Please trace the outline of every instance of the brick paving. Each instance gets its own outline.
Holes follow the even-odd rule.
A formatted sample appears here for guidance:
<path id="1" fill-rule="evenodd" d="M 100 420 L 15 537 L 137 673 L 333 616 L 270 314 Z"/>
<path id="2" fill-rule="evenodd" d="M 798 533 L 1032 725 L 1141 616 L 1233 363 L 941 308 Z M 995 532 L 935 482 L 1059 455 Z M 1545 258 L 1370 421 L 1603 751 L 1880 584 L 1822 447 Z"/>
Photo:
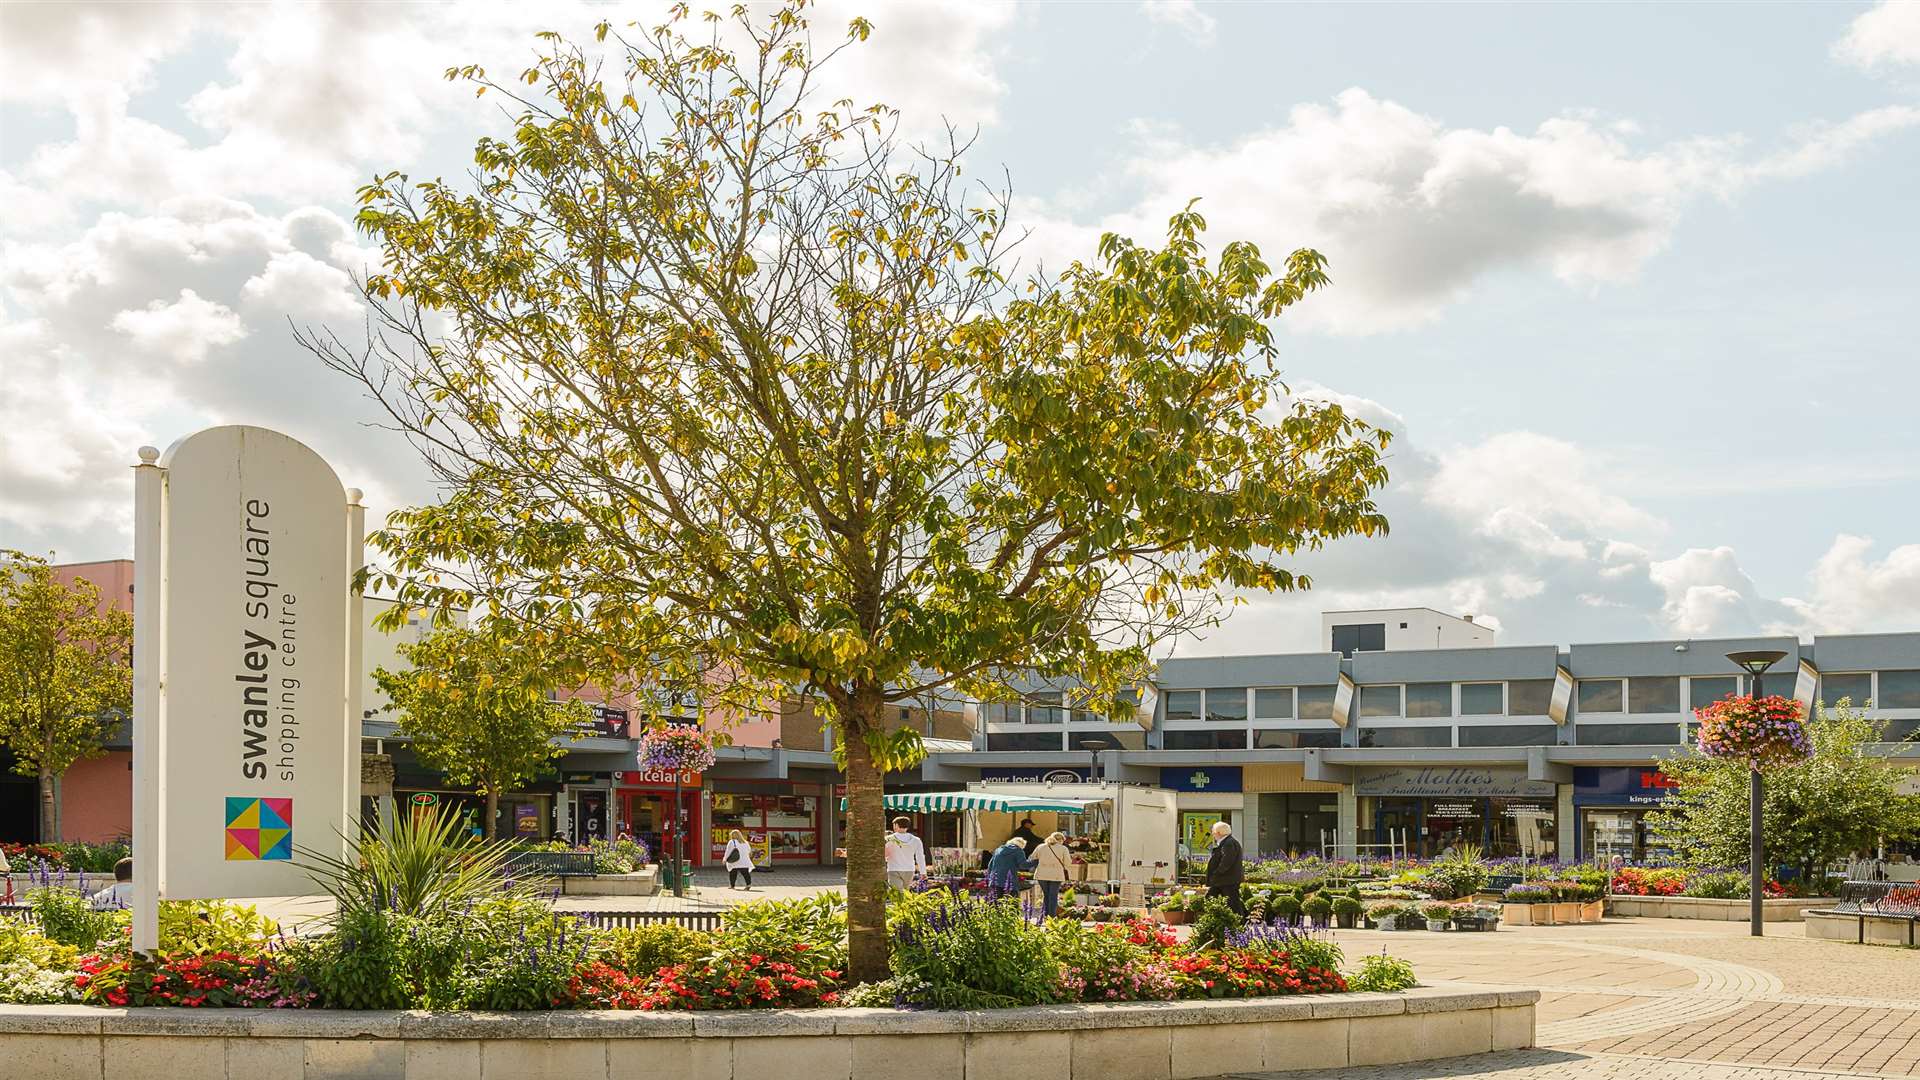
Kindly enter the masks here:
<path id="1" fill-rule="evenodd" d="M 1240 1074 L 1232 1080 L 1436 1080 L 1441 1078 L 1496 1077 L 1500 1080 L 1807 1080 L 1811 1077 L 1863 1077 L 1875 1074 L 1841 1071 L 1817 1071 L 1771 1066 L 1759 1066 L 1697 1060 L 1665 1059 L 1613 1054 L 1587 1054 L 1548 1048 L 1522 1051 L 1511 1051 L 1403 1065 L 1356 1067 L 1334 1070 L 1251 1074 Z"/>

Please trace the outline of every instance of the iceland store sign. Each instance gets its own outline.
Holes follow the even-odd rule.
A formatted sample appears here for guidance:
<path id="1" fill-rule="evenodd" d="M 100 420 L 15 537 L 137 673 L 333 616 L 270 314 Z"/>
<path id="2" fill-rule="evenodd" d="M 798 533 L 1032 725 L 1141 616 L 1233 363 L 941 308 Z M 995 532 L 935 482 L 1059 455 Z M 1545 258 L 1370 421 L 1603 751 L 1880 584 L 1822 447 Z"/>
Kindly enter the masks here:
<path id="1" fill-rule="evenodd" d="M 162 459 L 147 447 L 136 470 L 135 831 L 137 909 L 154 900 L 310 893 L 311 881 L 293 862 L 296 849 L 341 853 L 357 809 L 361 610 L 351 579 L 361 564 L 364 513 L 325 461 L 294 439 L 259 427 L 210 428 L 177 442 Z M 136 947 L 146 928 L 136 912 Z"/>

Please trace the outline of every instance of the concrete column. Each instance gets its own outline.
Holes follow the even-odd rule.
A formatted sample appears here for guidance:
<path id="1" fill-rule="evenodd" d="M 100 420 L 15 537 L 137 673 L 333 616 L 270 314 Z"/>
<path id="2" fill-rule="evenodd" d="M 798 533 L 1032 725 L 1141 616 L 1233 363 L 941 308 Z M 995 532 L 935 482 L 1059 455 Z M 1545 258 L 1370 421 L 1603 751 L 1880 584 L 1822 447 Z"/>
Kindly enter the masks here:
<path id="1" fill-rule="evenodd" d="M 1236 813 L 1238 820 L 1235 825 L 1235 834 L 1240 837 L 1244 853 L 1248 857 L 1254 857 L 1260 854 L 1260 819 L 1259 796 L 1253 793 L 1246 793 L 1242 795 L 1243 801 L 1242 809 Z"/>
<path id="2" fill-rule="evenodd" d="M 1575 848 L 1575 810 L 1573 802 L 1574 785 L 1563 783 L 1557 785 L 1556 826 L 1557 858 L 1564 861 L 1577 859 L 1579 855 Z"/>
<path id="3" fill-rule="evenodd" d="M 1354 858 L 1357 854 L 1358 807 L 1355 789 L 1350 783 L 1340 787 L 1337 798 L 1337 827 L 1338 839 L 1336 853 L 1339 857 Z"/>

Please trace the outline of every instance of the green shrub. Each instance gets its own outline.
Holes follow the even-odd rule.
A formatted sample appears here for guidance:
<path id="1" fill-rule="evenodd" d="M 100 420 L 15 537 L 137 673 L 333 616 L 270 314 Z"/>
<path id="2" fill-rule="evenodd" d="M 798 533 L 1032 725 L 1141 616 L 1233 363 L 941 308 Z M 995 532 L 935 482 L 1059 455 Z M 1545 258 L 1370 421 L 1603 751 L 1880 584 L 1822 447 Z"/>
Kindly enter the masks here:
<path id="1" fill-rule="evenodd" d="M 940 1008 L 996 1008 L 1043 1003 L 1053 1000 L 1059 991 L 1059 965 L 1052 959 L 1045 930 L 1026 921 L 1017 902 L 1011 899 L 984 901 L 942 890 L 897 898 L 891 905 L 889 929 L 892 940 L 891 962 L 894 975 L 926 985 L 925 997 L 910 1004 Z"/>
<path id="2" fill-rule="evenodd" d="M 1229 935 L 1244 928 L 1246 920 L 1234 911 L 1224 898 L 1210 896 L 1203 899 L 1197 908 L 1193 909 L 1192 932 L 1188 943 L 1192 949 L 1197 950 L 1221 945 Z"/>
<path id="3" fill-rule="evenodd" d="M 1291 895 L 1283 895 L 1274 901 L 1269 910 L 1272 917 L 1296 921 L 1300 919 L 1304 910 L 1304 904 L 1298 897 Z"/>
<path id="4" fill-rule="evenodd" d="M 1409 961 L 1383 954 L 1362 957 L 1359 971 L 1348 978 L 1347 983 L 1350 990 L 1360 992 L 1394 992 L 1403 991 L 1418 985 L 1413 968 Z"/>
<path id="5" fill-rule="evenodd" d="M 1356 918 L 1365 912 L 1365 907 L 1358 898 L 1350 895 L 1341 895 L 1332 902 L 1332 912 L 1337 915 Z"/>
<path id="6" fill-rule="evenodd" d="M 54 942 L 84 951 L 93 949 L 104 940 L 116 939 L 131 923 L 126 911 L 114 910 L 95 911 L 84 894 L 67 889 L 46 887 L 28 890 L 25 898 L 43 935 Z"/>
<path id="7" fill-rule="evenodd" d="M 1747 873 L 1736 871 L 1723 871 L 1693 876 L 1687 883 L 1682 894 L 1691 897 L 1726 899 L 1746 899 L 1750 893 Z"/>
<path id="8" fill-rule="evenodd" d="M 312 984 L 322 1006 L 330 1008 L 396 1010 L 413 1007 L 414 998 L 405 976 L 400 930 L 387 913 L 369 908 L 354 907 L 341 910 L 332 932 L 318 938 L 296 938 L 285 953 L 290 966 Z"/>
<path id="9" fill-rule="evenodd" d="M 1171 973 L 1157 963 L 1147 946 L 1133 944 L 1128 929 L 1121 926 L 1087 926 L 1075 920 L 1053 920 L 1045 928 L 1049 954 L 1060 970 L 1059 996 L 1065 1000 L 1100 1001 L 1170 1000 L 1176 991 Z"/>
<path id="10" fill-rule="evenodd" d="M 215 952 L 256 953 L 278 932 L 278 925 L 257 912 L 252 906 L 217 900 L 163 901 L 159 913 L 159 946 L 164 952 L 202 955 Z"/>
<path id="11" fill-rule="evenodd" d="M 712 935 L 673 923 L 659 922 L 633 928 L 604 931 L 600 949 L 602 958 L 619 969 L 635 976 L 648 977 L 663 967 L 690 962 L 708 953 L 712 947 Z"/>
<path id="12" fill-rule="evenodd" d="M 1326 919 L 1334 913 L 1335 903 L 1323 894 L 1316 894 L 1302 904 L 1302 910 L 1305 915 L 1318 919 Z"/>

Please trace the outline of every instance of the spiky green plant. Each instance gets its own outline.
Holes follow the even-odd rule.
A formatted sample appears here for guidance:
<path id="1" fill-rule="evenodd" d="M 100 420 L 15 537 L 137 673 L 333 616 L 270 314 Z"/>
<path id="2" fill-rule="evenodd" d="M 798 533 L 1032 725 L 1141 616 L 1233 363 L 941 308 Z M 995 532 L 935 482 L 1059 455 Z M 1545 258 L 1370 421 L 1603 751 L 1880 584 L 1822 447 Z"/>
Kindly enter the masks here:
<path id="1" fill-rule="evenodd" d="M 439 809 L 395 816 L 361 829 L 350 860 L 302 847 L 296 850 L 304 861 L 297 862 L 337 904 L 337 911 L 384 911 L 422 917 L 467 910 L 483 899 L 516 892 L 530 894 L 549 884 L 543 880 L 515 879 L 507 862 L 513 850 L 509 844 L 472 837 L 456 816 Z"/>

